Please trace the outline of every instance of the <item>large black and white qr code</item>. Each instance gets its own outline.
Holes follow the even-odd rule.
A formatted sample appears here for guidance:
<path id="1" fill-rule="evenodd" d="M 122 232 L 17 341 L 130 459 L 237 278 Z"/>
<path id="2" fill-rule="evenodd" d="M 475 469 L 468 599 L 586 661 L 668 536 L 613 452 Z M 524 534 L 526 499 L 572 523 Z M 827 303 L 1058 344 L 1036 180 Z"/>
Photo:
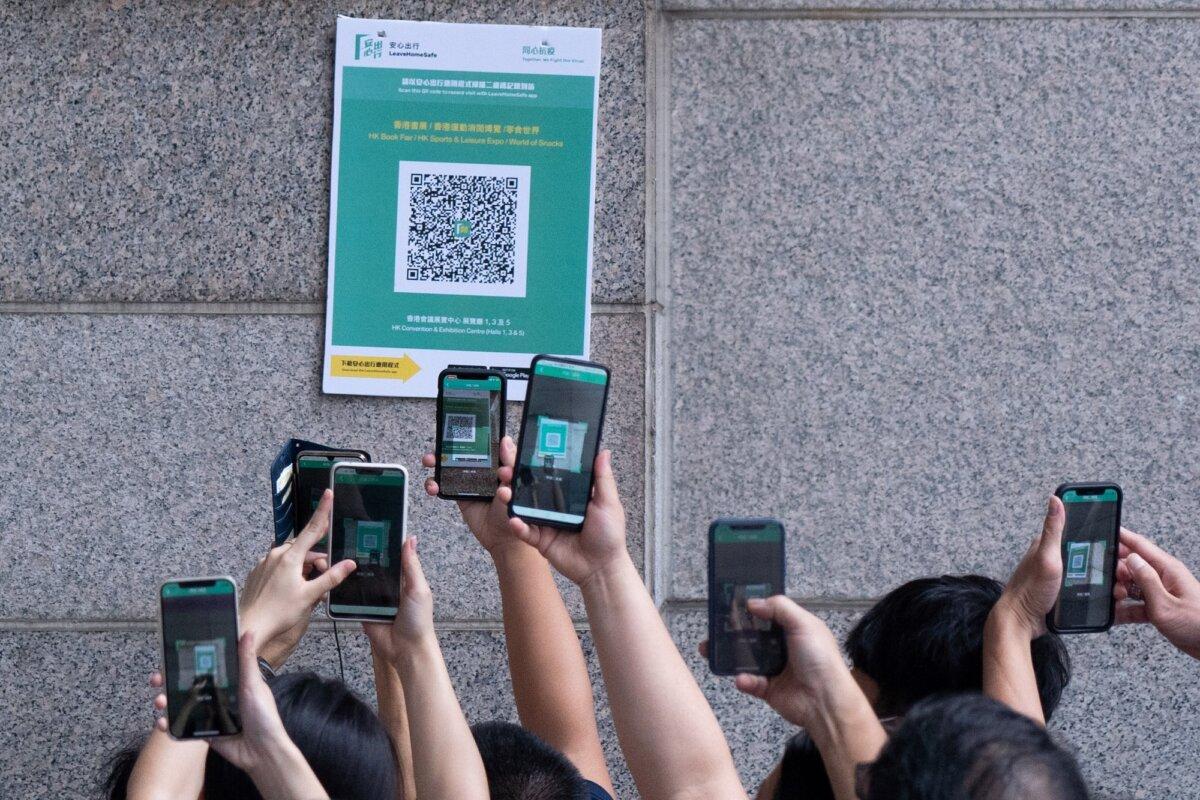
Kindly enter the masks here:
<path id="1" fill-rule="evenodd" d="M 525 295 L 528 232 L 529 166 L 513 165 L 463 164 L 425 162 L 400 162 L 396 245 L 395 292 L 521 297 Z"/>

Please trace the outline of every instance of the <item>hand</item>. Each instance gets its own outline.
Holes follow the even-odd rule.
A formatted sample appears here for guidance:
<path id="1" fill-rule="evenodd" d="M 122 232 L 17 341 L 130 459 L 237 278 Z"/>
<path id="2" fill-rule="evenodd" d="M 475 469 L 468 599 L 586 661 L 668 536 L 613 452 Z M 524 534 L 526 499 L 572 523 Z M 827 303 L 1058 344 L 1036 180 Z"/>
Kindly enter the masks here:
<path id="1" fill-rule="evenodd" d="M 363 628 L 375 652 L 390 663 L 395 664 L 400 650 L 435 636 L 433 621 L 433 597 L 417 555 L 417 537 L 407 538 L 403 546 L 401 556 L 402 580 L 397 615 L 393 623 L 364 623 Z"/>
<path id="2" fill-rule="evenodd" d="M 274 698 L 258 667 L 254 633 L 248 631 L 242 634 L 238 647 L 238 711 L 242 726 L 242 733 L 232 737 L 219 737 L 212 740 L 211 745 L 219 754 L 235 766 L 249 773 L 274 757 L 279 751 L 292 745 L 278 712 Z"/>
<path id="3" fill-rule="evenodd" d="M 496 496 L 491 500 L 461 500 L 457 502 L 462 518 L 481 545 L 494 557 L 510 547 L 523 548 L 528 546 L 514 535 L 508 525 L 507 505 L 511 497 L 510 485 L 513 473 L 516 455 L 516 447 L 511 437 L 505 435 L 500 442 L 500 465 L 497 469 L 499 487 Z M 428 495 L 437 497 L 440 485 L 432 478 L 425 480 L 425 489 Z M 437 464 L 434 453 L 426 453 L 422 460 L 423 467 L 432 468 Z"/>
<path id="4" fill-rule="evenodd" d="M 775 622 L 783 628 L 786 640 L 787 662 L 782 672 L 772 677 L 740 673 L 735 679 L 736 687 L 742 692 L 763 700 L 785 719 L 797 725 L 808 728 L 812 726 L 814 718 L 831 705 L 841 703 L 840 693 L 852 690 L 861 694 L 842 656 L 837 641 L 824 622 L 786 597 L 778 595 L 768 598 L 754 598 L 747 600 L 747 608 L 754 616 Z"/>
<path id="5" fill-rule="evenodd" d="M 323 597 L 355 570 L 357 564 L 350 558 L 321 571 L 328 564 L 323 554 L 309 552 L 311 548 L 329 531 L 332 506 L 332 491 L 326 490 L 309 523 L 301 533 L 292 540 L 272 549 L 256 566 L 248 577 L 241 598 L 241 625 L 243 630 L 253 632 L 257 641 L 263 642 L 264 657 L 277 669 L 293 650 L 306 629 L 313 610 Z M 316 578 L 306 579 L 314 570 L 321 572 Z"/>
<path id="6" fill-rule="evenodd" d="M 1180 650 L 1194 658 L 1200 659 L 1200 583 L 1182 562 L 1168 554 L 1145 537 L 1123 528 L 1120 532 L 1119 558 L 1117 569 L 1118 585 L 1113 589 L 1118 600 L 1116 618 L 1117 624 L 1149 622 Z"/>
<path id="7" fill-rule="evenodd" d="M 1065 522 L 1065 508 L 1058 496 L 1051 496 L 1042 530 L 1034 539 L 1010 578 L 992 613 L 1005 616 L 1020 627 L 1032 640 L 1046 632 L 1046 616 L 1052 609 L 1057 599 L 1061 584 L 1063 568 L 1061 551 L 1063 530 Z"/>
<path id="8" fill-rule="evenodd" d="M 594 484 L 592 496 L 588 504 L 583 528 L 580 533 L 569 532 L 547 526 L 531 526 L 515 517 L 508 520 L 509 529 L 521 540 L 534 547 L 560 572 L 578 585 L 583 585 L 599 572 L 613 564 L 629 558 L 625 538 L 625 518 L 611 464 L 611 452 L 603 449 L 594 462 Z M 503 486 L 496 499 L 502 495 L 511 498 L 511 489 Z"/>

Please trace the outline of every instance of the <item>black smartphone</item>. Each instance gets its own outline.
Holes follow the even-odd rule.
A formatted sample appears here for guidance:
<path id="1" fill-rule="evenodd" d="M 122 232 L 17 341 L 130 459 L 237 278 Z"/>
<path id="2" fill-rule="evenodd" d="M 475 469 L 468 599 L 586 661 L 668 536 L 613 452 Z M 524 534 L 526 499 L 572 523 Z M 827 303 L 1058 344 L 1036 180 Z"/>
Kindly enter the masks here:
<path id="1" fill-rule="evenodd" d="M 438 385 L 435 454 L 435 479 L 439 488 L 438 497 L 450 499 L 489 499 L 494 497 L 498 484 L 496 470 L 499 465 L 500 440 L 504 436 L 506 384 L 503 374 L 492 370 L 468 370 L 449 368 L 439 374 Z"/>
<path id="2" fill-rule="evenodd" d="M 175 739 L 208 738 L 238 734 L 242 730 L 238 709 L 238 609 L 236 585 L 230 577 L 206 577 L 202 578 L 173 578 L 161 583 L 159 591 L 160 630 L 163 647 L 163 675 L 167 706 L 168 733 Z"/>
<path id="3" fill-rule="evenodd" d="M 352 558 L 357 564 L 355 571 L 329 593 L 326 604 L 329 618 L 377 622 L 394 620 L 397 612 L 401 575 L 401 550 L 406 533 L 408 476 L 404 467 L 397 464 L 366 464 L 354 462 L 337 462 L 331 469 L 334 498 L 328 549 L 330 565 Z"/>
<path id="4" fill-rule="evenodd" d="M 370 462 L 370 455 L 364 450 L 302 450 L 296 454 L 293 470 L 293 505 L 295 517 L 294 535 L 298 535 L 308 524 L 324 492 L 331 484 L 331 468 L 334 463 L 340 461 L 355 461 Z M 325 546 L 324 536 L 313 548 L 322 550 Z"/>
<path id="5" fill-rule="evenodd" d="M 516 466 L 508 512 L 530 523 L 577 531 L 581 530 L 592 491 L 594 462 L 598 452 L 606 406 L 610 375 L 608 368 L 597 363 L 539 354 L 532 360 L 518 443 Z"/>
<path id="6" fill-rule="evenodd" d="M 1065 506 L 1066 518 L 1062 541 L 1063 577 L 1056 605 L 1047 616 L 1047 628 L 1060 633 L 1102 632 L 1109 629 L 1114 622 L 1116 569 L 1123 493 L 1116 483 L 1072 483 L 1060 485 L 1055 492 Z"/>
<path id="7" fill-rule="evenodd" d="M 776 624 L 751 615 L 746 606 L 747 599 L 768 597 L 785 593 L 784 579 L 785 571 L 784 529 L 780 522 L 773 519 L 748 518 L 744 519 L 717 519 L 710 525 L 708 564 L 709 586 L 708 654 L 710 669 L 716 676 L 744 673 L 772 676 L 781 672 L 786 662 L 786 645 L 782 629 Z"/>

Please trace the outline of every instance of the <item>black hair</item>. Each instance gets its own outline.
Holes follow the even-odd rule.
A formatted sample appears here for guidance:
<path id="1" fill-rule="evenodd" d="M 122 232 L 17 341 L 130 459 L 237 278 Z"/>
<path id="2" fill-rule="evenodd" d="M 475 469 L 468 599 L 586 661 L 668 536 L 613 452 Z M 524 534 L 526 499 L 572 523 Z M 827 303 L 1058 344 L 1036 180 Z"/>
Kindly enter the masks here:
<path id="1" fill-rule="evenodd" d="M 306 759 L 330 797 L 363 800 L 396 800 L 398 770 L 389 735 L 374 710 L 339 680 L 325 679 L 311 672 L 280 674 L 269 683 L 286 732 Z M 206 800 L 261 800 L 261 796 L 247 775 L 210 748 L 205 765 L 204 788 Z M 103 785 L 103 796 L 109 800 L 126 800 L 129 779 L 141 745 L 124 748 L 111 758 Z"/>
<path id="2" fill-rule="evenodd" d="M 874 762 L 860 770 L 859 795 L 864 800 L 1039 800 L 1087 800 L 1088 792 L 1075 759 L 1053 741 L 1045 729 L 1000 703 L 978 694 L 960 694 L 930 698 L 914 706 Z"/>
<path id="3" fill-rule="evenodd" d="M 900 715 L 923 698 L 943 692 L 978 691 L 982 688 L 982 659 L 985 622 L 1004 588 L 997 580 L 977 575 L 945 576 L 912 580 L 889 592 L 862 616 L 846 638 L 845 649 L 854 666 L 871 678 L 880 687 L 875 709 L 880 716 Z M 1070 657 L 1057 634 L 1047 633 L 1033 640 L 1032 657 L 1045 719 L 1050 719 L 1070 678 Z"/>
<path id="4" fill-rule="evenodd" d="M 486 771 L 491 800 L 586 800 L 588 792 L 581 774 L 565 755 L 519 725 L 500 720 L 473 725 L 471 729 Z"/>

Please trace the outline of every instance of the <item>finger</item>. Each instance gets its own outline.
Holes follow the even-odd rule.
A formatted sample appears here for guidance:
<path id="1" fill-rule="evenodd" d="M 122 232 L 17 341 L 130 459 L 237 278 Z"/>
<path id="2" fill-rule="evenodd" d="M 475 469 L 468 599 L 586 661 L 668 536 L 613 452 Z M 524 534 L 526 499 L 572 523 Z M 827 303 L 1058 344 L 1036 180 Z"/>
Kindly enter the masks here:
<path id="1" fill-rule="evenodd" d="M 421 464 L 427 468 L 432 468 L 436 466 L 436 458 L 434 453 L 425 453 L 422 457 Z"/>
<path id="2" fill-rule="evenodd" d="M 1120 602 L 1127 599 L 1129 595 L 1127 587 L 1122 583 L 1118 582 L 1113 589 L 1113 594 L 1115 602 Z"/>
<path id="3" fill-rule="evenodd" d="M 167 698 L 165 694 L 157 694 L 153 700 L 153 706 L 156 710 L 161 711 L 165 709 L 167 705 Z"/>
<path id="4" fill-rule="evenodd" d="M 423 593 L 429 590 L 417 552 L 418 537 L 411 536 L 403 545 L 401 557 L 401 566 L 404 583 L 403 589 L 406 593 L 411 592 Z"/>
<path id="5" fill-rule="evenodd" d="M 167 732 L 168 729 L 166 717 L 160 717 L 156 719 L 154 724 L 157 729 L 163 732 Z"/>
<path id="6" fill-rule="evenodd" d="M 516 454 L 516 446 L 514 441 L 511 436 L 505 435 L 500 442 L 500 463 L 501 467 L 506 467 L 510 469 L 515 466 Z"/>
<path id="7" fill-rule="evenodd" d="M 619 497 L 611 460 L 611 451 L 605 448 L 597 455 L 594 466 L 595 475 L 593 500 L 599 505 L 606 505 L 619 504 Z"/>
<path id="8" fill-rule="evenodd" d="M 1141 590 L 1147 608 L 1151 610 L 1170 601 L 1172 597 L 1164 586 L 1158 571 L 1139 554 L 1134 551 L 1126 561 L 1133 579 Z"/>
<path id="9" fill-rule="evenodd" d="M 735 676 L 735 686 L 740 691 L 760 699 L 764 698 L 767 692 L 769 685 L 769 680 L 764 676 L 741 673 Z"/>
<path id="10" fill-rule="evenodd" d="M 507 486 L 511 484 L 513 476 L 514 468 L 510 466 L 499 466 L 496 473 L 499 484 L 503 486 Z"/>
<path id="11" fill-rule="evenodd" d="M 304 529 L 295 539 L 295 547 L 302 552 L 306 552 L 312 549 L 320 539 L 329 532 L 333 499 L 333 491 L 326 489 L 309 522 Z"/>
<path id="12" fill-rule="evenodd" d="M 512 491 L 510 486 L 503 484 L 497 488 L 495 496 L 495 502 L 505 506 L 512 500 Z"/>
<path id="13" fill-rule="evenodd" d="M 315 567 L 322 571 L 326 568 L 320 564 L 328 558 L 326 553 L 319 550 L 308 550 L 304 555 L 303 559 L 306 567 Z"/>
<path id="14" fill-rule="evenodd" d="M 533 529 L 518 517 L 511 517 L 508 521 L 509 529 L 517 538 L 539 550 L 540 553 L 543 546 L 542 541 L 544 537 L 541 534 L 541 529 Z"/>
<path id="15" fill-rule="evenodd" d="M 157 688 L 161 688 L 164 684 L 162 673 L 156 670 L 150 674 L 149 682 L 152 687 Z"/>
<path id="16" fill-rule="evenodd" d="M 777 595 L 767 598 L 753 598 L 746 600 L 747 609 L 751 614 L 760 618 L 774 621 L 786 631 L 791 632 L 802 629 L 806 621 L 807 612 L 793 601 L 782 595 Z"/>
<path id="17" fill-rule="evenodd" d="M 424 487 L 427 495 L 434 497 L 438 496 L 439 492 L 439 484 L 432 478 L 427 478 L 424 483 Z"/>
<path id="18" fill-rule="evenodd" d="M 1118 557 L 1121 559 L 1127 558 L 1131 552 L 1130 548 L 1122 542 L 1118 542 Z"/>
<path id="19" fill-rule="evenodd" d="M 1145 604 L 1140 602 L 1126 600 L 1118 603 L 1115 608 L 1115 624 L 1119 625 L 1126 624 L 1142 624 L 1148 622 L 1147 610 Z"/>
<path id="20" fill-rule="evenodd" d="M 1133 580 L 1131 571 L 1127 561 L 1127 557 L 1123 557 L 1117 562 L 1116 574 L 1117 580 L 1123 584 L 1128 584 Z"/>
<path id="21" fill-rule="evenodd" d="M 1154 568 L 1158 573 L 1163 574 L 1176 567 L 1180 562 L 1168 553 L 1156 545 L 1148 538 L 1122 527 L 1120 531 L 1120 540 L 1133 554 L 1137 554 Z"/>
<path id="22" fill-rule="evenodd" d="M 703 658 L 707 658 L 709 650 L 709 640 L 704 640 L 698 643 L 698 648 L 699 655 Z"/>
<path id="23" fill-rule="evenodd" d="M 1051 495 L 1048 506 L 1038 547 L 1044 552 L 1052 552 L 1057 558 L 1061 549 L 1061 541 L 1065 520 L 1065 509 L 1061 500 L 1056 496 Z"/>
<path id="24" fill-rule="evenodd" d="M 306 587 L 307 596 L 310 602 L 315 602 L 346 579 L 356 569 L 357 565 L 353 559 L 345 559 L 324 572 L 317 577 L 307 582 Z"/>

